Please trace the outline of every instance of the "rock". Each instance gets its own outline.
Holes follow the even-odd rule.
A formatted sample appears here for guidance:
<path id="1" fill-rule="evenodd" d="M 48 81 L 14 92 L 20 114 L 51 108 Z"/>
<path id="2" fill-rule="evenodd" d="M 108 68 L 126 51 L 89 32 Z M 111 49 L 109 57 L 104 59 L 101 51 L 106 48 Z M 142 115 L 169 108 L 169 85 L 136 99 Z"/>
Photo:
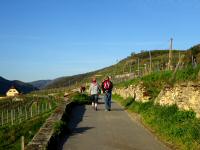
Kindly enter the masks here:
<path id="1" fill-rule="evenodd" d="M 146 102 L 149 101 L 150 97 L 145 87 L 141 84 L 137 85 L 131 85 L 127 88 L 120 88 L 118 89 L 114 88 L 116 89 L 112 92 L 115 94 L 117 94 L 121 96 L 126 99 L 126 98 L 130 97 L 134 98 L 135 102 L 136 101 Z"/>
<path id="2" fill-rule="evenodd" d="M 179 109 L 186 110 L 193 110 L 197 115 L 197 117 L 200 117 L 200 86 L 199 82 L 195 83 L 193 82 L 190 82 L 186 83 L 177 84 L 173 87 L 169 88 L 165 88 L 163 89 L 155 100 L 155 103 L 162 105 L 171 105 L 175 104 L 177 105 Z"/>

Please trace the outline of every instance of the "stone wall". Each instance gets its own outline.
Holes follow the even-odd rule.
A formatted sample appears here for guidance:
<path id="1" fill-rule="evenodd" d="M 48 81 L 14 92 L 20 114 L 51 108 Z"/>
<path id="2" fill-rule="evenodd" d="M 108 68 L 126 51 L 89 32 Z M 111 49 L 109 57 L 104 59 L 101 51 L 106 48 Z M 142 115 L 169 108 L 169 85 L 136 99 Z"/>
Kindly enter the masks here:
<path id="1" fill-rule="evenodd" d="M 143 85 L 141 84 L 137 84 L 139 85 L 131 85 L 127 88 L 116 88 L 113 90 L 113 94 L 117 94 L 121 96 L 126 99 L 126 98 L 131 97 L 133 97 L 135 100 L 136 101 L 146 102 L 149 101 L 150 97 L 147 92 L 147 91 Z"/>
<path id="2" fill-rule="evenodd" d="M 177 105 L 179 109 L 186 110 L 192 110 L 197 113 L 197 117 L 200 117 L 200 82 L 195 83 L 191 82 L 186 83 L 178 84 L 177 84 L 172 87 L 166 87 L 163 89 L 155 100 L 155 103 L 162 105 L 171 105 L 175 104 Z"/>
<path id="3" fill-rule="evenodd" d="M 165 87 L 159 94 L 155 101 L 156 104 L 165 105 L 171 105 L 176 104 L 180 110 L 192 110 L 196 113 L 198 118 L 200 118 L 200 81 L 198 82 L 190 82 L 186 83 L 176 84 L 172 87 Z M 143 85 L 141 84 L 137 85 L 132 85 L 127 88 L 116 88 L 113 90 L 113 94 L 117 94 L 123 97 L 124 98 L 132 97 L 136 100 L 134 101 L 146 102 L 150 100 L 150 96 L 148 95 L 147 91 Z"/>
<path id="4" fill-rule="evenodd" d="M 55 110 L 53 114 L 49 117 L 33 138 L 31 142 L 30 142 L 26 148 L 26 150 L 45 150 L 48 145 L 51 138 L 54 132 L 54 126 L 56 122 L 60 121 L 62 117 L 66 110 L 67 106 L 71 104 L 71 102 L 67 99 L 61 103 L 60 104 Z"/>

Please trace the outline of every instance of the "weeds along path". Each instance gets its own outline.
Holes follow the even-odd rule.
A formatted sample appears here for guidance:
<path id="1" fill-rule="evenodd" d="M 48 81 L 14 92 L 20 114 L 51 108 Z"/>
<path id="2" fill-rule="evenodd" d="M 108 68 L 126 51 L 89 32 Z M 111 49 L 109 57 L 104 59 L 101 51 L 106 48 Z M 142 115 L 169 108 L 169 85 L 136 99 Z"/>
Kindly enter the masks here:
<path id="1" fill-rule="evenodd" d="M 93 110 L 90 105 L 83 105 L 77 106 L 72 110 L 71 119 L 68 126 L 71 131 L 71 133 L 65 137 L 64 142 L 62 148 L 64 150 L 87 150 L 91 149 L 100 150 L 165 150 L 169 149 L 159 141 L 136 121 L 132 120 L 124 110 L 114 102 L 112 104 L 112 110 L 108 112 L 104 112 L 104 103 L 101 97 L 100 103 L 98 107 L 98 111 Z"/>

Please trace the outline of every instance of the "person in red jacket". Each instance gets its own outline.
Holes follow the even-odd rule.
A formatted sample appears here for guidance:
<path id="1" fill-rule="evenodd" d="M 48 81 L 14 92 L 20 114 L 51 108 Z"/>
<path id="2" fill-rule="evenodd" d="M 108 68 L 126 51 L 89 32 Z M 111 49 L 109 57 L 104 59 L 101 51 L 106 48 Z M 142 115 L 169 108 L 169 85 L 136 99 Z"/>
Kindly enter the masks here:
<path id="1" fill-rule="evenodd" d="M 111 109 L 111 98 L 112 94 L 113 84 L 110 80 L 110 78 L 108 75 L 106 78 L 102 83 L 102 90 L 104 94 L 105 107 L 105 111 L 110 111 Z"/>

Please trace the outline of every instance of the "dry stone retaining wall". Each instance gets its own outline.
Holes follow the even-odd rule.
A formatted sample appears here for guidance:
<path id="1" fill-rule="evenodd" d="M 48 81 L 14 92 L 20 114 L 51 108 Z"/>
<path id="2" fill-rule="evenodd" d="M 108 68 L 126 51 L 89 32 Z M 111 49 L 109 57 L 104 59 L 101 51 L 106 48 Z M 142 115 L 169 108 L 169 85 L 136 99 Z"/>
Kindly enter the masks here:
<path id="1" fill-rule="evenodd" d="M 54 124 L 62 119 L 62 117 L 65 112 L 67 106 L 71 104 L 72 103 L 67 100 L 65 100 L 59 105 L 51 116 L 50 116 L 39 130 L 32 140 L 28 145 L 26 148 L 26 150 L 45 150 L 48 145 L 49 142 L 54 132 Z"/>
<path id="2" fill-rule="evenodd" d="M 140 85 L 131 85 L 127 88 L 115 88 L 113 92 L 115 94 L 117 94 L 121 96 L 126 99 L 126 98 L 131 97 L 133 97 L 135 100 L 136 101 L 146 102 L 149 101 L 150 97 L 147 92 L 146 88 L 143 86 L 141 85 L 143 84 L 138 84 Z"/>
<path id="3" fill-rule="evenodd" d="M 158 96 L 155 101 L 155 103 L 162 105 L 171 105 L 176 104 L 178 107 L 179 108 L 183 110 L 192 110 L 197 113 L 197 117 L 200 117 L 200 83 L 198 82 L 196 83 L 190 82 L 187 83 L 177 84 L 173 87 L 167 87 L 162 90 Z"/>
<path id="4" fill-rule="evenodd" d="M 190 82 L 186 83 L 176 84 L 172 87 L 166 87 L 163 89 L 155 100 L 155 103 L 161 105 L 171 105 L 175 104 L 177 105 L 179 109 L 186 110 L 193 110 L 196 114 L 199 119 L 200 117 L 200 81 L 195 83 L 194 82 Z M 136 101 L 145 102 L 149 101 L 150 97 L 147 92 L 147 91 L 143 85 L 141 84 L 137 85 L 132 85 L 127 88 L 118 88 L 114 89 L 113 93 L 121 96 L 124 98 L 133 97 Z"/>

